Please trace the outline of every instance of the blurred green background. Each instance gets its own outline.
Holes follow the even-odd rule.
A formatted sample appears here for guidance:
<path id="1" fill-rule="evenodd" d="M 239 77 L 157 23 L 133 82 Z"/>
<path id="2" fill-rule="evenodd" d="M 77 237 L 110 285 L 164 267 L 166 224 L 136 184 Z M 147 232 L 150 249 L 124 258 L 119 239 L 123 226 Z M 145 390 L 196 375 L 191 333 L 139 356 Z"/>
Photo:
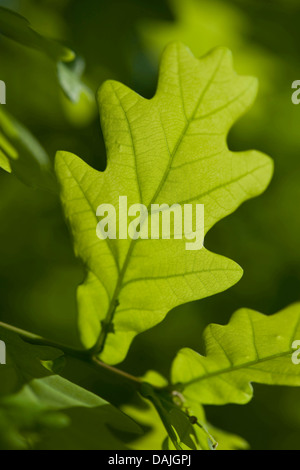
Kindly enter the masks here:
<path id="1" fill-rule="evenodd" d="M 300 109 L 291 102 L 291 83 L 300 78 L 300 0 L 77 0 L 0 0 L 0 5 L 24 15 L 40 34 L 60 40 L 84 59 L 86 66 L 83 79 L 94 95 L 104 79 L 112 78 L 123 82 L 148 98 L 155 93 L 159 58 L 165 46 L 172 40 L 181 40 L 199 56 L 218 45 L 228 46 L 233 52 L 236 70 L 240 73 L 258 76 L 260 83 L 260 92 L 254 108 L 232 130 L 229 140 L 230 149 L 237 150 L 256 148 L 272 156 L 275 162 L 275 176 L 269 189 L 262 197 L 247 203 L 233 215 L 218 224 L 206 238 L 206 247 L 238 262 L 245 271 L 242 281 L 227 292 L 206 300 L 181 307 L 170 313 L 162 324 L 136 339 L 122 368 L 142 376 L 150 367 L 168 375 L 171 361 L 181 347 L 190 347 L 202 352 L 201 336 L 207 323 L 227 323 L 232 313 L 240 307 L 250 307 L 267 314 L 274 313 L 299 299 L 300 269 Z M 57 195 L 27 187 L 16 178 L 0 170 L 0 319 L 59 341 L 64 341 L 66 329 L 74 345 L 80 344 L 76 326 L 75 288 L 84 278 L 84 269 L 73 254 L 72 246 Z M 105 149 L 95 105 L 85 97 L 74 105 L 64 96 L 58 82 L 54 64 L 39 52 L 30 50 L 0 35 L 0 77 L 7 85 L 7 110 L 30 130 L 43 146 L 53 161 L 56 150 L 67 150 L 75 153 L 97 169 L 105 169 Z M 255 398 L 250 405 L 243 407 L 232 406 L 208 409 L 208 417 L 215 425 L 243 436 L 254 449 L 300 449 L 300 390 L 255 386 Z"/>

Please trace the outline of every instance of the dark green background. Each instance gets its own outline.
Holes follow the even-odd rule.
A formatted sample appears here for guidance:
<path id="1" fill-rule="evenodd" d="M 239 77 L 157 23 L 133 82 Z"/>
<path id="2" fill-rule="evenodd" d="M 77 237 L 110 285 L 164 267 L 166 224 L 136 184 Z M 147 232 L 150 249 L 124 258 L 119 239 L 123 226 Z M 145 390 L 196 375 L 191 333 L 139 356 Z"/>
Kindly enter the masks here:
<path id="1" fill-rule="evenodd" d="M 241 307 L 250 307 L 267 314 L 274 313 L 299 299 L 300 267 L 300 108 L 291 104 L 291 83 L 300 78 L 300 0 L 221 0 L 197 1 L 196 14 L 184 6 L 191 2 L 180 0 L 181 9 L 174 9 L 174 1 L 160 0 L 0 0 L 0 4 L 24 15 L 40 33 L 63 41 L 86 60 L 84 79 L 94 93 L 105 79 L 113 78 L 123 82 L 149 98 L 155 93 L 159 57 L 167 40 L 181 39 L 198 55 L 217 45 L 229 46 L 233 51 L 237 71 L 257 75 L 261 83 L 260 93 L 254 109 L 234 127 L 228 140 L 233 150 L 256 148 L 270 154 L 275 162 L 275 176 L 269 189 L 262 197 L 247 203 L 232 216 L 218 224 L 209 234 L 206 241 L 207 247 L 236 261 L 244 268 L 245 274 L 241 282 L 227 292 L 206 300 L 181 307 L 170 313 L 162 324 L 137 338 L 123 367 L 130 372 L 141 375 L 151 368 L 168 375 L 171 361 L 180 347 L 191 347 L 202 352 L 201 338 L 203 329 L 210 322 L 226 323 L 234 311 Z M 64 341 L 67 334 L 74 345 L 79 342 L 76 324 L 75 290 L 84 277 L 83 268 L 73 255 L 72 246 L 58 198 L 52 194 L 30 189 L 11 176 L 0 171 L 0 319 L 59 341 Z M 72 107 L 63 96 L 58 84 L 53 64 L 39 53 L 30 51 L 0 36 L 0 79 L 7 83 L 7 109 L 31 130 L 54 160 L 55 150 L 67 150 L 77 154 L 99 170 L 105 168 L 105 152 L 97 113 L 91 113 L 83 103 L 76 106 L 76 117 L 71 119 Z M 300 449 L 300 390 L 255 386 L 254 400 L 250 405 L 243 407 L 208 408 L 208 417 L 216 425 L 245 437 L 254 449 Z"/>

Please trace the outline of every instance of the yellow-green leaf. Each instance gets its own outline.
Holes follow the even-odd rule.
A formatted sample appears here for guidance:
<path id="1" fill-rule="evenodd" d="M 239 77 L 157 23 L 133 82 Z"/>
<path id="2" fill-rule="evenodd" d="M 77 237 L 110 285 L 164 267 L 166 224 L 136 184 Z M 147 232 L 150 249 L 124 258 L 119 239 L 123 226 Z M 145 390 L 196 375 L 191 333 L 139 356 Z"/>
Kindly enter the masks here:
<path id="1" fill-rule="evenodd" d="M 221 405 L 229 403 L 245 404 L 251 400 L 253 393 L 252 382 L 271 385 L 300 386 L 300 366 L 295 365 L 292 360 L 293 348 L 293 341 L 300 341 L 300 304 L 296 304 L 275 315 L 269 317 L 251 310 L 243 309 L 235 313 L 227 326 L 210 325 L 205 332 L 206 356 L 201 355 L 189 349 L 184 349 L 180 351 L 174 362 L 172 372 L 172 382 L 178 385 L 188 399 L 202 403 L 200 404 Z"/>
<path id="2" fill-rule="evenodd" d="M 128 206 L 142 202 L 148 209 L 153 204 L 205 204 L 205 233 L 216 223 L 237 209 L 242 202 L 263 192 L 271 179 L 273 168 L 272 162 L 267 156 L 255 151 L 235 153 L 228 150 L 227 135 L 234 122 L 251 106 L 256 94 L 257 82 L 252 78 L 238 76 L 233 69 L 231 52 L 222 48 L 216 49 L 200 60 L 196 59 L 186 47 L 180 44 L 171 44 L 165 52 L 162 61 L 157 92 L 153 99 L 147 100 L 120 83 L 109 81 L 102 86 L 98 96 L 103 131 L 106 142 L 108 164 L 105 172 L 98 172 L 73 154 L 62 152 L 57 154 L 56 169 L 62 188 L 61 195 L 66 215 L 70 223 L 74 237 L 76 254 L 83 260 L 88 272 L 87 279 L 78 291 L 79 327 L 84 345 L 95 350 L 103 361 L 113 364 L 124 360 L 133 337 L 161 322 L 171 309 L 181 304 L 216 294 L 234 285 L 241 278 L 242 270 L 234 262 L 209 252 L 204 248 L 199 251 L 186 251 L 185 240 L 98 240 L 96 236 L 96 209 L 101 204 L 111 204 L 118 208 L 119 196 L 128 196 Z"/>

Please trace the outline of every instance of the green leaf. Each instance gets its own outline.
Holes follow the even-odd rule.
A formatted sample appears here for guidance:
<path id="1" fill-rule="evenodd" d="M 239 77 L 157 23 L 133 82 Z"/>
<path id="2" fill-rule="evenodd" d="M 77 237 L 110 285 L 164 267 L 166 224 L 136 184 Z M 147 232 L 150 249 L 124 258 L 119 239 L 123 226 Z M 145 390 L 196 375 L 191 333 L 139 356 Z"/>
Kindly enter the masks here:
<path id="1" fill-rule="evenodd" d="M 149 370 L 144 376 L 139 378 L 144 382 L 147 383 L 157 388 L 164 388 L 168 386 L 168 382 L 167 379 L 157 372 L 158 371 Z"/>
<path id="2" fill-rule="evenodd" d="M 51 411 L 42 403 L 29 387 L 25 387 L 22 391 L 17 394 L 0 400 L 0 450 L 25 450 L 33 447 L 39 438 L 39 434 L 49 427 L 56 430 L 60 428 L 66 428 L 70 423 L 68 417 L 62 413 Z"/>
<path id="3" fill-rule="evenodd" d="M 0 167 L 9 172 L 13 172 L 24 183 L 34 187 L 45 188 L 54 191 L 56 190 L 56 183 L 53 175 L 51 171 L 51 165 L 49 157 L 44 149 L 31 133 L 5 110 L 1 106 L 0 111 L 0 125 L 1 129 L 0 140 Z"/>
<path id="4" fill-rule="evenodd" d="M 75 57 L 74 52 L 55 41 L 44 37 L 32 29 L 31 25 L 26 18 L 10 10 L 0 6 L 0 34 L 1 34 L 15 41 L 24 46 L 38 50 L 48 55 L 53 60 L 56 62 L 61 61 L 72 61 Z"/>
<path id="5" fill-rule="evenodd" d="M 230 403 L 244 404 L 249 402 L 253 395 L 252 383 L 259 383 L 271 385 L 300 386 L 300 368 L 292 363 L 293 342 L 300 339 L 300 304 L 296 304 L 275 315 L 268 317 L 254 311 L 245 309 L 236 312 L 227 326 L 210 325 L 205 332 L 204 337 L 207 354 L 203 356 L 189 349 L 184 349 L 180 351 L 173 364 L 172 373 L 172 381 L 183 393 L 187 399 L 209 405 L 222 405 Z"/>
<path id="6" fill-rule="evenodd" d="M 209 422 L 208 424 L 203 406 L 199 402 L 194 402 L 186 399 L 181 393 L 177 393 L 178 397 L 182 400 L 182 406 L 186 411 L 194 420 L 195 424 L 194 426 L 198 440 L 202 449 L 206 449 L 208 445 L 210 450 L 245 450 L 249 448 L 248 443 L 240 437 L 219 429 L 213 426 Z"/>
<path id="7" fill-rule="evenodd" d="M 49 369 L 43 366 L 43 361 L 54 361 L 63 356 L 63 353 L 57 349 L 47 347 L 33 346 L 27 343 L 16 334 L 6 330 L 0 325 L 0 339 L 5 342 L 7 351 L 7 364 L 0 367 L 0 398 L 9 395 L 17 393 L 30 381 L 34 379 L 40 379 L 51 376 Z"/>
<path id="8" fill-rule="evenodd" d="M 0 7 L 0 35 L 3 35 L 13 40 L 19 44 L 38 51 L 44 54 L 56 64 L 58 80 L 67 97 L 74 103 L 78 103 L 82 92 L 91 100 L 93 94 L 89 88 L 81 82 L 81 76 L 84 70 L 84 63 L 80 58 L 76 58 L 75 53 L 70 49 L 62 45 L 56 41 L 45 37 L 35 31 L 31 26 L 28 20 L 22 16 L 4 7 Z"/>
<path id="9" fill-rule="evenodd" d="M 67 64 L 60 61 L 57 65 L 57 71 L 61 87 L 71 102 L 76 103 L 80 102 L 81 94 L 84 93 L 91 103 L 91 106 L 95 101 L 94 95 L 88 87 L 82 83 L 81 78 L 84 71 L 85 65 L 84 61 L 80 58 L 78 58 L 70 64 Z"/>
<path id="10" fill-rule="evenodd" d="M 195 450 L 204 449 L 200 445 L 196 432 L 190 420 L 188 415 L 173 402 L 170 396 L 167 392 L 158 392 L 150 384 L 144 384 L 141 391 L 143 397 L 147 398 L 154 406 L 168 434 L 168 436 L 163 446 L 167 450 Z"/>
<path id="11" fill-rule="evenodd" d="M 232 2 L 200 0 L 169 0 L 171 10 L 175 20 L 169 22 L 152 19 L 143 22 L 138 29 L 144 45 L 151 59 L 160 55 L 163 49 L 170 41 L 179 40 L 185 43 L 197 55 L 201 55 L 207 50 L 221 44 L 225 44 L 234 51 L 240 73 L 254 73 L 259 77 L 261 86 L 264 91 L 270 93 L 270 88 L 274 90 L 274 82 L 271 78 L 275 72 L 280 74 L 280 63 L 270 50 L 264 47 L 261 41 L 259 47 L 252 41 L 245 41 L 245 32 L 249 19 L 245 11 Z M 260 102 L 257 107 L 258 110 L 264 104 Z"/>
<path id="12" fill-rule="evenodd" d="M 130 403 L 122 406 L 122 411 L 141 425 L 144 431 L 143 435 L 137 437 L 130 445 L 131 449 L 138 450 L 161 450 L 166 437 L 166 430 L 153 404 L 148 400 L 138 396 L 133 403 Z"/>
<path id="13" fill-rule="evenodd" d="M 149 400 L 155 408 L 164 426 L 167 433 L 167 437 L 163 442 L 163 449 L 168 450 L 215 450 L 219 444 L 211 433 L 211 429 L 216 430 L 207 423 L 203 407 L 198 403 L 188 402 L 180 393 L 173 391 L 155 389 L 150 384 L 143 384 L 141 391 L 142 396 Z M 149 409 L 146 409 L 145 416 L 141 415 L 135 407 L 127 407 L 126 410 L 130 416 L 137 417 L 143 421 L 154 426 L 157 434 L 161 436 L 162 432 L 153 415 Z M 218 430 L 218 435 L 222 440 L 222 448 L 231 445 L 233 450 L 235 444 L 237 449 L 242 440 Z M 149 437 L 145 436 L 141 439 L 143 443 L 155 442 L 153 435 Z"/>
<path id="14" fill-rule="evenodd" d="M 140 429 L 133 421 L 106 401 L 94 394 L 51 372 L 49 365 L 55 365 L 54 369 L 61 369 L 63 353 L 56 349 L 28 344 L 13 333 L 8 332 L 0 326 L 0 339 L 6 343 L 7 351 L 7 365 L 0 365 L 0 449 L 48 448 L 50 441 L 54 448 L 59 448 L 63 444 L 64 448 L 70 448 L 74 445 L 78 448 L 86 447 L 88 442 L 95 444 L 98 439 L 97 448 L 126 449 L 123 438 L 139 433 Z M 93 422 L 94 425 L 89 427 L 83 423 Z M 81 420 L 76 419 L 79 415 Z"/>
<path id="15" fill-rule="evenodd" d="M 163 442 L 163 448 L 172 450 L 176 449 L 169 435 L 165 437 L 169 429 L 170 425 L 174 431 L 176 439 L 176 445 L 185 446 L 182 440 L 189 442 L 191 448 L 199 450 L 211 450 L 215 447 L 218 450 L 247 450 L 249 446 L 244 439 L 240 437 L 219 429 L 207 423 L 203 407 L 198 403 L 186 401 L 180 393 L 167 395 L 166 391 L 157 391 L 147 388 L 148 394 L 148 399 L 141 398 L 133 403 L 122 407 L 124 412 L 142 425 L 145 432 L 142 436 L 138 436 L 136 440 L 131 444 L 131 448 L 138 450 L 161 450 Z M 180 440 L 180 435 L 184 437 L 184 429 L 189 430 L 184 438 Z M 169 424 L 165 427 L 163 423 L 166 419 Z M 163 421 L 159 418 L 163 412 L 164 417 Z M 151 397 L 155 396 L 155 406 Z M 193 436 L 192 440 L 187 436 Z"/>
<path id="16" fill-rule="evenodd" d="M 0 147 L 0 167 L 9 173 L 11 173 L 11 168 L 10 163 L 8 158 L 5 154 Z M 0 136 L 0 144 L 1 146 L 6 143 L 5 142 L 3 136 Z"/>
<path id="17" fill-rule="evenodd" d="M 0 448 L 7 450 L 7 448 L 20 449 L 32 447 L 39 449 L 62 449 L 66 450 L 79 449 L 127 449 L 126 440 L 130 440 L 134 436 L 140 434 L 140 428 L 129 418 L 103 399 L 68 381 L 58 376 L 50 376 L 45 378 L 32 380 L 16 394 L 0 399 Z"/>
<path id="18" fill-rule="evenodd" d="M 171 309 L 181 304 L 213 295 L 229 288 L 240 279 L 243 270 L 233 262 L 203 249 L 199 251 L 186 251 L 185 240 L 113 240 L 101 241 L 96 238 L 96 211 L 99 204 L 108 203 L 118 208 L 119 196 L 128 196 L 128 206 L 142 202 L 148 209 L 153 204 L 205 204 L 205 234 L 216 223 L 237 209 L 242 202 L 263 192 L 269 183 L 273 170 L 272 162 L 267 156 L 255 151 L 235 153 L 228 149 L 226 139 L 231 126 L 251 105 L 256 95 L 257 83 L 255 79 L 239 76 L 233 71 L 231 53 L 225 49 L 218 49 L 199 60 L 194 58 L 188 49 L 180 44 L 171 44 L 163 56 L 157 93 L 152 100 L 144 99 L 120 83 L 109 81 L 99 91 L 99 101 L 103 132 L 106 141 L 108 162 L 106 172 L 97 172 L 73 154 L 59 152 L 56 161 L 56 171 L 62 187 L 62 202 L 74 236 L 76 254 L 82 259 L 88 270 L 87 280 L 78 289 L 79 323 L 82 340 L 86 348 L 93 347 L 103 361 L 114 364 L 123 360 L 134 337 L 162 321 Z"/>

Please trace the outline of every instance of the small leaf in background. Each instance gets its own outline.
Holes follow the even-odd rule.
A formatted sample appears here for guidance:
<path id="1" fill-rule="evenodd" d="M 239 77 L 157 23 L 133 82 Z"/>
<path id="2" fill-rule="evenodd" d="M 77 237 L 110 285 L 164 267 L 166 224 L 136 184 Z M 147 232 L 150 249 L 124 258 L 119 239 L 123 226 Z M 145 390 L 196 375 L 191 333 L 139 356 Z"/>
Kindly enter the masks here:
<path id="1" fill-rule="evenodd" d="M 168 450 L 195 450 L 200 449 L 200 445 L 198 441 L 197 435 L 189 418 L 170 398 L 169 394 L 165 392 L 157 392 L 150 384 L 143 384 L 141 391 L 142 396 L 148 399 L 153 404 L 163 423 L 168 434 L 167 439 L 164 444 L 164 448 Z"/>
<path id="2" fill-rule="evenodd" d="M 7 449 L 47 448 L 50 441 L 54 447 L 58 448 L 62 445 L 66 448 L 87 448 L 89 441 L 94 446 L 97 439 L 99 449 L 104 448 L 109 445 L 113 448 L 125 449 L 126 445 L 120 436 L 127 437 L 128 441 L 133 436 L 140 433 L 140 428 L 129 418 L 105 400 L 52 372 L 48 365 L 52 364 L 52 369 L 61 370 L 64 364 L 62 352 L 53 348 L 30 345 L 14 333 L 9 332 L 0 326 L 0 336 L 7 346 L 7 365 L 0 367 L 0 448 Z M 73 421 L 79 412 L 82 424 L 75 426 Z M 95 426 L 85 427 L 83 423 L 91 421 L 95 419 Z M 59 431 L 62 427 L 64 433 L 60 436 Z M 75 441 L 73 432 L 77 437 Z"/>
<path id="3" fill-rule="evenodd" d="M 245 440 L 240 437 L 214 427 L 207 422 L 203 407 L 198 403 L 188 401 L 179 393 L 175 394 L 170 392 L 154 390 L 147 386 L 145 393 L 145 387 L 143 390 L 148 399 L 142 398 L 122 407 L 122 410 L 140 424 L 144 431 L 143 435 L 138 437 L 132 442 L 130 447 L 136 450 L 161 450 L 162 448 L 172 450 L 176 449 L 170 436 L 166 437 L 170 425 L 172 429 L 171 436 L 176 438 L 176 445 L 185 446 L 183 441 L 190 443 L 191 447 L 195 447 L 199 450 L 245 450 L 250 447 Z M 187 434 L 184 439 L 183 429 L 185 429 Z M 145 375 L 151 377 L 152 373 Z M 188 436 L 193 436 L 192 441 Z M 162 382 L 163 378 L 162 376 L 159 381 Z M 159 418 L 164 415 L 163 420 Z M 166 419 L 168 424 L 164 425 Z"/>
<path id="4" fill-rule="evenodd" d="M 226 140 L 231 126 L 251 105 L 256 95 L 257 83 L 253 78 L 239 76 L 233 71 L 231 53 L 220 47 L 198 61 L 182 44 L 171 44 L 163 56 L 157 93 L 153 99 L 148 101 L 118 82 L 106 82 L 98 93 L 102 125 L 108 153 L 108 165 L 105 172 L 97 172 L 73 154 L 62 152 L 57 153 L 56 170 L 62 187 L 61 195 L 66 215 L 71 225 L 75 241 L 75 250 L 88 269 L 87 279 L 78 290 L 79 323 L 82 340 L 86 348 L 94 348 L 104 362 L 115 364 L 123 360 L 134 337 L 162 321 L 171 309 L 181 304 L 210 296 L 223 291 L 235 284 L 242 276 L 242 269 L 233 262 L 203 249 L 199 251 L 186 251 L 185 240 L 96 240 L 96 212 L 99 205 L 105 203 L 118 207 L 120 196 L 128 196 L 128 206 L 140 203 L 150 208 L 152 204 L 205 204 L 205 234 L 220 220 L 235 211 L 243 201 L 263 193 L 271 178 L 274 169 L 270 158 L 256 151 L 233 153 L 228 148 Z"/>
<path id="5" fill-rule="evenodd" d="M 56 184 L 54 176 L 51 171 L 51 165 L 49 157 L 41 145 L 31 133 L 5 110 L 1 106 L 0 111 L 0 125 L 1 129 L 0 140 L 0 167 L 9 172 L 13 172 L 19 179 L 30 186 L 48 189 L 54 191 L 56 190 Z"/>
<path id="6" fill-rule="evenodd" d="M 0 168 L 1 168 L 10 173 L 11 173 L 11 169 L 10 158 L 14 160 L 18 158 L 18 155 L 16 150 L 14 149 L 6 138 L 2 132 L 0 135 Z"/>
<path id="7" fill-rule="evenodd" d="M 258 383 L 272 385 L 300 386 L 300 368 L 294 365 L 292 361 L 292 343 L 300 338 L 300 305 L 296 304 L 279 313 L 269 317 L 251 310 L 243 309 L 235 313 L 227 326 L 211 325 L 206 329 L 204 336 L 206 348 L 206 356 L 201 355 L 190 349 L 184 349 L 180 351 L 173 364 L 172 371 L 172 383 L 179 388 L 188 400 L 195 401 L 208 405 L 223 405 L 231 403 L 246 404 L 252 399 L 253 393 L 252 383 Z"/>
<path id="8" fill-rule="evenodd" d="M 160 417 L 168 436 L 163 442 L 163 450 L 239 450 L 248 448 L 247 444 L 242 438 L 220 430 L 213 427 L 207 423 L 203 407 L 198 403 L 186 401 L 184 397 L 179 393 L 172 393 L 165 390 L 156 390 L 148 384 L 144 384 L 141 390 L 142 395 L 150 401 L 155 408 L 157 413 Z M 149 443 L 153 443 L 157 437 L 162 435 L 161 429 L 156 421 L 155 417 L 151 408 L 144 409 L 143 413 L 139 412 L 137 407 L 132 406 L 125 408 L 126 412 L 131 416 L 139 421 L 141 420 L 144 425 L 154 426 L 155 432 L 154 437 L 150 430 L 150 437 L 145 436 L 140 439 L 144 446 L 148 447 Z"/>
<path id="9" fill-rule="evenodd" d="M 142 381 L 147 383 L 157 388 L 164 388 L 168 386 L 168 382 L 167 379 L 157 372 L 152 370 L 149 370 L 141 379 Z"/>
<path id="10" fill-rule="evenodd" d="M 59 350 L 54 348 L 35 346 L 30 345 L 23 340 L 16 334 L 6 330 L 0 323 L 0 338 L 7 346 L 7 364 L 3 367 L 0 368 L 0 397 L 16 393 L 29 381 L 46 377 L 48 377 L 52 374 L 42 364 L 43 361 L 54 361 L 61 357 L 64 354 Z"/>
<path id="11" fill-rule="evenodd" d="M 78 102 L 80 99 L 81 93 L 84 93 L 90 97 L 90 99 L 94 99 L 93 95 L 87 86 L 86 86 L 81 82 L 81 78 L 83 74 L 85 68 L 85 64 L 82 58 L 76 58 L 72 63 L 68 64 L 62 62 L 58 62 L 57 67 L 58 75 L 61 86 L 65 93 L 68 98 L 74 103 Z"/>
<path id="12" fill-rule="evenodd" d="M 0 400 L 0 450 L 22 450 L 33 449 L 40 438 L 40 434 L 47 428 L 55 430 L 62 428 L 66 428 L 70 423 L 69 418 L 62 413 L 51 411 L 36 397 L 29 387 L 26 387 L 16 395 L 9 396 Z"/>
<path id="13" fill-rule="evenodd" d="M 62 105 L 66 115 L 73 126 L 80 127 L 93 121 L 93 120 L 97 114 L 97 108 L 94 94 L 88 86 L 83 83 L 81 79 L 85 68 L 85 63 L 83 59 L 78 57 L 71 63 L 67 63 L 59 62 L 57 65 L 57 71 L 60 84 L 63 92 L 62 101 Z"/>
<path id="14" fill-rule="evenodd" d="M 139 31 L 143 42 L 150 56 L 156 60 L 164 48 L 170 41 L 179 40 L 185 43 L 193 52 L 196 56 L 200 56 L 206 51 L 221 44 L 226 44 L 234 53 L 240 73 L 255 73 L 259 78 L 261 86 L 265 92 L 270 92 L 274 86 L 272 77 L 277 73 L 282 74 L 281 68 L 282 64 L 270 50 L 248 40 L 251 29 L 251 22 L 248 16 L 233 2 L 224 2 L 216 0 L 184 0 L 170 0 L 170 5 L 176 21 L 160 21 L 146 20 L 140 24 Z"/>
<path id="15" fill-rule="evenodd" d="M 181 406 L 185 409 L 190 418 L 194 423 L 195 430 L 199 441 L 204 449 L 209 443 L 210 449 L 217 450 L 244 450 L 249 449 L 249 444 L 242 438 L 223 430 L 219 429 L 207 422 L 205 412 L 203 406 L 198 402 L 187 400 L 181 393 L 177 394 L 181 397 L 182 402 Z"/>
<path id="16" fill-rule="evenodd" d="M 24 46 L 35 49 L 47 54 L 50 58 L 56 62 L 60 61 L 64 61 L 68 62 L 73 60 L 75 56 L 74 52 L 55 41 L 44 37 L 32 29 L 30 23 L 22 16 L 6 8 L 0 7 L 0 34 L 1 34 L 15 41 Z"/>
<path id="17" fill-rule="evenodd" d="M 3 35 L 13 40 L 23 46 L 29 47 L 47 55 L 56 65 L 58 79 L 62 89 L 68 98 L 74 103 L 79 102 L 82 93 L 86 95 L 92 103 L 94 97 L 92 91 L 85 85 L 81 81 L 81 77 L 84 71 L 84 63 L 81 58 L 76 58 L 75 53 L 70 49 L 51 39 L 45 37 L 33 30 L 26 18 L 6 8 L 0 7 L 0 35 Z"/>

